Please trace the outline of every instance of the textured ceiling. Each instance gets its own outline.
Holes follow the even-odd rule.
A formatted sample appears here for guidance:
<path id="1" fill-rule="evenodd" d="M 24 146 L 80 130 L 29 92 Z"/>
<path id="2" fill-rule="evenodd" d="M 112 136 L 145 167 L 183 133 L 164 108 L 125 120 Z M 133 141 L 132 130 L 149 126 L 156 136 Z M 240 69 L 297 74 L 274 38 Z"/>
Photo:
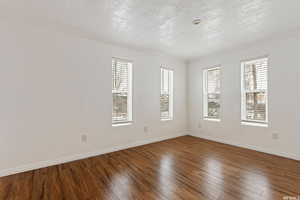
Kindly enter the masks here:
<path id="1" fill-rule="evenodd" d="M 126 45 L 131 47 L 158 50 L 186 59 L 188 59 L 218 51 L 269 37 L 275 34 L 286 32 L 300 27 L 300 0 L 294 0 L 184 0 L 0 0 L 0 17 L 12 17 L 16 19 L 38 19 L 44 23 L 60 24 L 78 29 L 84 33 L 89 33 L 104 41 Z M 195 17 L 201 18 L 202 23 L 196 26 L 191 23 Z"/>

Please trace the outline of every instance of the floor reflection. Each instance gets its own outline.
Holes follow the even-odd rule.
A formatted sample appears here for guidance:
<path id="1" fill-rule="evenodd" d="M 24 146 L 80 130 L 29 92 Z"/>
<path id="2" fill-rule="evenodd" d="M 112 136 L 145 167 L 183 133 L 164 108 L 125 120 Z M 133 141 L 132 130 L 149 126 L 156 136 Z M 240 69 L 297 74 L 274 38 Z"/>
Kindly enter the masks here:
<path id="1" fill-rule="evenodd" d="M 204 188 L 206 195 L 214 199 L 216 199 L 220 197 L 224 191 L 224 186 L 223 179 L 224 181 L 223 167 L 221 162 L 216 158 L 210 158 L 206 160 L 205 167 L 204 169 L 206 173 L 205 176 L 205 186 Z"/>
<path id="2" fill-rule="evenodd" d="M 270 189 L 271 186 L 267 177 L 264 173 L 258 170 L 253 170 L 251 171 L 245 171 L 242 175 L 241 183 L 242 187 L 241 186 L 244 196 L 243 200 L 244 199 L 249 199 L 249 197 L 252 197 L 255 196 L 253 195 L 258 193 L 259 194 L 257 198 L 256 196 L 256 199 L 273 199 L 272 196 Z"/>
<path id="3" fill-rule="evenodd" d="M 168 155 L 163 155 L 162 159 L 160 160 L 159 175 L 159 187 L 160 191 L 162 194 L 162 196 L 169 197 L 171 197 L 170 198 L 174 196 L 175 185 L 176 185 L 175 181 L 174 170 L 173 171 L 174 163 L 174 159 L 172 155 L 170 154 L 166 154 Z"/>
<path id="4" fill-rule="evenodd" d="M 112 180 L 109 186 L 109 194 L 111 195 L 113 194 L 120 198 L 122 198 L 122 200 L 130 200 L 131 198 L 130 193 L 129 193 L 131 190 L 131 180 L 127 172 L 122 173 L 118 174 L 117 174 L 113 176 Z M 115 199 L 115 196 L 110 196 L 106 199 Z"/>

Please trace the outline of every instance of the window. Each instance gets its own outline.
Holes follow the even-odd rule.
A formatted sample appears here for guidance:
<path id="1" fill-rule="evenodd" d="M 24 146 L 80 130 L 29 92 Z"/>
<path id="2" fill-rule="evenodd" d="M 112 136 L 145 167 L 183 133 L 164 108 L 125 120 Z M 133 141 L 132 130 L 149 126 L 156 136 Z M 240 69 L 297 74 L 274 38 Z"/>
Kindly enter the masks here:
<path id="1" fill-rule="evenodd" d="M 241 96 L 241 106 L 242 122 L 252 122 L 256 123 L 267 124 L 268 120 L 268 58 L 259 59 L 243 62 L 242 61 L 241 68 Z"/>
<path id="2" fill-rule="evenodd" d="M 161 115 L 160 116 L 161 120 L 172 120 L 173 118 L 173 72 L 174 71 L 162 68 L 161 69 L 161 85 L 160 104 L 160 111 Z"/>
<path id="3" fill-rule="evenodd" d="M 114 58 L 112 60 L 112 95 L 113 99 L 112 114 L 112 123 L 114 124 L 123 123 L 127 123 L 132 121 L 132 63 L 128 61 L 120 59 Z"/>
<path id="4" fill-rule="evenodd" d="M 221 69 L 220 67 L 217 67 L 213 68 L 204 70 L 203 75 L 203 104 L 204 110 L 203 115 L 204 113 L 204 119 L 213 120 L 220 120 L 220 116 L 221 102 L 220 103 L 221 97 Z"/>

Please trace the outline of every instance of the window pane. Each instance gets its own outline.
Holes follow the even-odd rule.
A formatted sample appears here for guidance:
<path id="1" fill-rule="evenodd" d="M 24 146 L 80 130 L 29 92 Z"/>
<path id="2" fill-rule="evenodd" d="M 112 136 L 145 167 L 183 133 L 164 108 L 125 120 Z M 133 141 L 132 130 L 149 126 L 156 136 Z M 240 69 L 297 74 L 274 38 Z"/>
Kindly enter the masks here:
<path id="1" fill-rule="evenodd" d="M 220 100 L 221 94 L 220 96 L 221 90 L 221 71 L 219 67 L 217 68 L 209 69 L 204 71 L 204 99 L 203 101 L 204 105 L 204 118 L 220 119 L 220 110 L 221 106 L 220 104 Z"/>
<path id="2" fill-rule="evenodd" d="M 220 94 L 216 94 L 210 93 L 212 94 L 208 94 L 208 117 L 211 118 L 216 118 L 216 119 L 220 118 Z"/>
<path id="3" fill-rule="evenodd" d="M 220 70 L 218 69 L 214 69 L 216 70 L 208 70 L 207 75 L 207 81 L 208 89 L 207 87 L 208 93 L 220 93 Z"/>
<path id="4" fill-rule="evenodd" d="M 161 68 L 161 84 L 160 103 L 160 107 L 161 119 L 164 120 L 168 119 L 172 119 L 173 115 L 172 105 L 173 101 L 173 93 L 172 95 L 173 89 L 173 72 L 174 71 Z"/>
<path id="5" fill-rule="evenodd" d="M 242 120 L 251 121 L 264 122 L 268 122 L 267 115 L 267 96 L 268 82 L 267 78 L 268 72 L 268 58 L 260 59 L 249 61 L 242 63 L 243 70 L 244 74 L 242 76 L 243 80 L 242 81 Z"/>
<path id="6" fill-rule="evenodd" d="M 266 119 L 266 94 L 263 92 L 255 92 L 251 93 L 246 93 L 246 119 L 248 120 L 265 121 Z"/>
<path id="7" fill-rule="evenodd" d="M 130 81 L 131 73 L 131 66 L 133 66 L 129 62 L 117 59 L 113 59 L 112 62 L 112 95 L 113 99 L 112 114 L 112 122 L 114 123 L 131 121 L 131 101 L 131 79 Z"/>
<path id="8" fill-rule="evenodd" d="M 124 121 L 128 120 L 128 116 L 127 109 L 128 105 L 127 104 L 127 93 L 113 93 L 113 121 Z"/>
<path id="9" fill-rule="evenodd" d="M 167 94 L 161 94 L 160 98 L 160 102 L 161 118 L 163 119 L 167 119 L 169 116 L 169 95 Z"/>
<path id="10" fill-rule="evenodd" d="M 259 61 L 251 63 L 245 65 L 244 74 L 245 90 L 266 90 L 267 88 L 267 62 L 264 60 L 260 61 L 259 63 Z"/>

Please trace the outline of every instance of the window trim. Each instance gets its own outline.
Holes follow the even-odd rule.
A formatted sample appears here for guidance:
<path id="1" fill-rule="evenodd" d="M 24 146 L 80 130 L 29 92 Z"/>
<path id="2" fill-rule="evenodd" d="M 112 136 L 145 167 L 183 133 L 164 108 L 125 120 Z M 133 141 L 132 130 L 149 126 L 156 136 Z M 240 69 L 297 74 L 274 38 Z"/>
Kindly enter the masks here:
<path id="1" fill-rule="evenodd" d="M 202 97 L 203 101 L 202 106 L 203 112 L 202 116 L 203 120 L 207 121 L 216 122 L 221 122 L 222 116 L 222 65 L 219 64 L 212 67 L 204 68 L 203 71 L 203 93 L 202 91 L 203 99 Z M 219 118 L 213 118 L 206 116 L 208 112 L 208 104 L 207 100 L 208 94 L 207 73 L 209 71 L 217 70 L 218 68 L 220 71 L 220 95 L 219 93 L 220 99 L 220 109 Z"/>
<path id="2" fill-rule="evenodd" d="M 161 109 L 160 112 L 160 121 L 164 122 L 173 121 L 174 119 L 174 75 L 175 71 L 174 69 L 163 66 L 160 66 L 160 96 L 161 94 L 161 70 L 164 69 L 162 70 L 167 70 L 172 72 L 172 77 L 170 81 L 169 79 L 169 86 L 171 87 L 170 90 L 170 96 L 169 100 L 170 98 L 169 107 L 169 117 L 165 119 L 162 119 L 161 116 Z"/>
<path id="3" fill-rule="evenodd" d="M 113 128 L 114 127 L 127 126 L 134 124 L 133 123 L 133 121 L 123 121 L 125 122 L 120 122 L 112 123 Z"/>
<path id="4" fill-rule="evenodd" d="M 129 68 L 130 73 L 128 75 L 129 85 L 128 89 L 128 93 L 130 94 L 128 98 L 130 99 L 130 104 L 127 106 L 131 109 L 126 108 L 129 110 L 130 110 L 128 120 L 124 121 L 115 121 L 115 122 L 112 120 L 112 126 L 115 127 L 131 125 L 134 123 L 134 111 L 133 106 L 134 102 L 134 72 L 133 68 L 134 64 L 132 60 L 121 58 L 116 57 L 112 57 L 111 60 L 112 62 L 113 60 L 130 63 L 131 65 Z M 112 100 L 112 107 L 113 105 L 113 98 Z M 110 118 L 112 119 L 112 117 Z"/>
<path id="5" fill-rule="evenodd" d="M 241 125 L 253 126 L 262 127 L 268 127 L 269 125 L 269 72 L 270 60 L 268 55 L 263 55 L 265 56 L 254 57 L 256 58 L 245 59 L 240 61 L 241 71 L 240 75 L 241 81 L 241 99 L 240 103 L 241 113 Z M 264 60 L 262 59 L 267 59 L 267 74 L 266 72 L 267 80 L 267 89 L 265 90 L 252 90 L 254 91 L 245 90 L 244 83 L 244 69 L 246 64 L 253 63 L 256 61 L 260 60 Z M 266 119 L 265 121 L 259 120 L 249 120 L 245 119 L 245 107 L 245 94 L 247 94 L 247 92 L 265 92 L 266 96 L 266 109 L 265 111 Z"/>

